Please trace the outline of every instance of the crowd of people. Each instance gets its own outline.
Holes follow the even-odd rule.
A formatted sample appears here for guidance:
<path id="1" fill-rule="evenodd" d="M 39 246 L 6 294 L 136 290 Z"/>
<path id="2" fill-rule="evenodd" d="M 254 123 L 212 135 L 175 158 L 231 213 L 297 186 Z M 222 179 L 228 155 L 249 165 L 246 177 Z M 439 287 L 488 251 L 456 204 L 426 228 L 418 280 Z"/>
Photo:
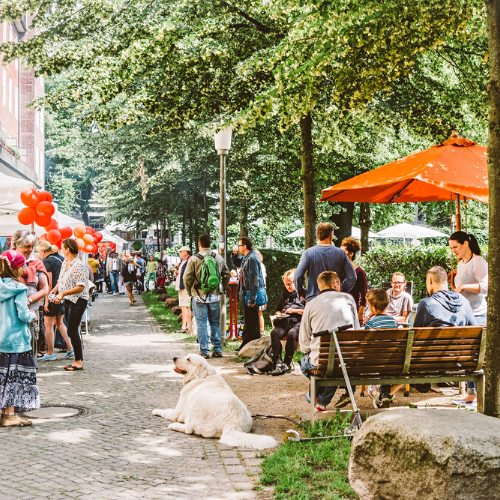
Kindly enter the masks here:
<path id="1" fill-rule="evenodd" d="M 40 406 L 36 381 L 36 362 L 55 361 L 54 341 L 55 327 L 59 331 L 66 346 L 65 358 L 75 358 L 65 369 L 69 371 L 83 370 L 83 349 L 79 328 L 90 297 L 90 287 L 93 281 L 102 293 L 104 282 L 109 294 L 127 293 L 132 307 L 136 301 L 132 290 L 165 289 L 166 279 L 171 271 L 165 261 L 149 256 L 147 262 L 140 252 L 132 252 L 130 256 L 118 255 L 111 247 L 103 260 L 99 254 L 90 257 L 86 266 L 78 256 L 78 247 L 73 239 L 64 240 L 60 249 L 36 238 L 29 230 L 18 230 L 11 238 L 11 249 L 0 256 L 0 364 L 1 427 L 31 425 L 30 421 L 14 413 L 14 409 L 28 411 Z M 340 248 L 333 246 L 333 225 L 325 223 L 317 226 L 318 244 L 304 251 L 296 269 L 287 270 L 282 277 L 283 289 L 276 305 L 271 337 L 272 355 L 271 375 L 279 376 L 290 372 L 298 342 L 304 354 L 300 364 L 302 372 L 308 377 L 318 366 L 320 340 L 312 333 L 350 324 L 355 328 L 380 329 L 407 326 L 413 306 L 412 295 L 406 291 L 407 283 L 403 273 L 393 270 L 389 289 L 377 288 L 369 290 L 366 272 L 354 262 L 361 246 L 352 236 L 344 239 Z M 188 246 L 179 249 L 180 262 L 174 271 L 182 322 L 179 332 L 188 332 L 194 317 L 201 356 L 210 358 L 210 343 L 213 357 L 222 357 L 220 318 L 221 295 L 227 290 L 231 275 L 238 277 L 239 297 L 243 304 L 244 326 L 240 348 L 263 335 L 264 325 L 263 311 L 267 307 L 266 272 L 262 257 L 249 237 L 241 237 L 231 256 L 233 272 L 216 250 L 212 250 L 209 235 L 201 235 L 198 240 L 198 252 L 192 256 Z M 421 300 L 411 321 L 414 327 L 480 325 L 486 324 L 488 281 L 487 264 L 473 235 L 458 230 L 449 237 L 449 245 L 459 260 L 456 275 L 451 277 L 451 291 L 448 287 L 449 277 L 441 266 L 435 266 L 427 271 L 426 284 L 429 297 Z M 388 407 L 401 386 L 370 386 L 368 392 L 373 398 L 375 407 Z M 314 395 L 306 394 L 307 401 L 314 397 L 317 411 L 324 411 L 335 395 L 336 388 L 320 387 Z M 467 397 L 458 403 L 475 406 L 476 390 L 474 383 L 467 383 Z M 341 408 L 351 401 L 346 391 L 337 400 L 334 407 Z M 283 358 L 282 339 L 286 339 Z"/>

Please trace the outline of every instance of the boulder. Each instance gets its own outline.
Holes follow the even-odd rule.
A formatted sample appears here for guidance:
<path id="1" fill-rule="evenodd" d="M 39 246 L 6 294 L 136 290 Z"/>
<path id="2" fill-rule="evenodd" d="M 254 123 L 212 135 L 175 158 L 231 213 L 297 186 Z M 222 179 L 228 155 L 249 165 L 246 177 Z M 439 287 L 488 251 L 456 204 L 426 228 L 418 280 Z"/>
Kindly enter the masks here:
<path id="1" fill-rule="evenodd" d="M 242 358 L 250 358 L 252 357 L 265 346 L 269 345 L 271 342 L 271 337 L 261 337 L 261 338 L 249 342 L 243 347 L 242 347 L 238 353 L 238 356 Z"/>
<path id="2" fill-rule="evenodd" d="M 361 500 L 381 499 L 402 500 L 421 499 L 432 500 L 487 499 L 500 498 L 500 420 L 466 410 L 410 409 L 399 409 L 381 413 L 368 419 L 356 434 L 352 445 L 349 469 L 349 480 L 352 487 Z"/>
<path id="3" fill-rule="evenodd" d="M 162 293 L 163 294 L 160 294 L 157 300 L 160 302 L 164 302 L 170 297 L 166 294 Z"/>
<path id="4" fill-rule="evenodd" d="M 182 311 L 180 307 L 179 306 L 175 306 L 171 308 L 171 313 L 178 316 L 181 315 Z"/>
<path id="5" fill-rule="evenodd" d="M 171 297 L 167 297 L 165 301 L 165 308 L 171 308 L 179 305 L 179 303 L 177 299 Z"/>

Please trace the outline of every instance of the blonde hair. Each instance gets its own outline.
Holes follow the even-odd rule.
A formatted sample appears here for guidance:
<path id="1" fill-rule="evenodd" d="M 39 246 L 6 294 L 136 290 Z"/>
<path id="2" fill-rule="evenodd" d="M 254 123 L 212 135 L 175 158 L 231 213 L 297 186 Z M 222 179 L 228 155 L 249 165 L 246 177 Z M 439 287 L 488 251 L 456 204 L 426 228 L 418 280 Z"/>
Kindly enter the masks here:
<path id="1" fill-rule="evenodd" d="M 379 312 L 383 313 L 387 308 L 389 304 L 389 299 L 388 295 L 386 291 L 382 289 L 372 289 L 367 292 L 365 297 L 367 302 L 372 306 Z"/>
<path id="2" fill-rule="evenodd" d="M 46 241 L 42 240 L 41 240 L 37 243 L 36 247 L 39 252 L 39 250 L 48 251 L 52 251 L 52 247 L 50 243 Z"/>
<path id="3" fill-rule="evenodd" d="M 292 282 L 294 279 L 296 269 L 295 268 L 293 269 L 288 270 L 283 274 L 282 278 L 283 282 L 285 279 L 290 279 Z"/>
<path id="4" fill-rule="evenodd" d="M 324 287 L 333 288 L 333 286 L 336 281 L 340 281 L 337 273 L 332 271 L 324 271 L 318 276 L 317 281 L 318 285 L 323 285 Z"/>
<path id="5" fill-rule="evenodd" d="M 59 252 L 59 248 L 55 245 L 51 245 L 52 253 L 57 253 Z"/>
<path id="6" fill-rule="evenodd" d="M 0 277 L 5 278 L 10 278 L 18 282 L 20 281 L 18 275 L 17 270 L 13 270 L 7 259 L 1 258 L 0 259 Z"/>
<path id="7" fill-rule="evenodd" d="M 35 246 L 37 242 L 36 236 L 29 231 L 20 229 L 15 232 L 12 236 L 11 243 L 11 247 L 14 249 L 24 246 Z"/>

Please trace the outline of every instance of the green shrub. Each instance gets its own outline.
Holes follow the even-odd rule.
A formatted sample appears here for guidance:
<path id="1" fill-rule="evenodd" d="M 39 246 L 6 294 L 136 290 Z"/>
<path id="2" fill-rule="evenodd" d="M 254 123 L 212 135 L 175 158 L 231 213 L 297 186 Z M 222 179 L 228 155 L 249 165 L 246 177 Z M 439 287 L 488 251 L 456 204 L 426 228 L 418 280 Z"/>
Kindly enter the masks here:
<path id="1" fill-rule="evenodd" d="M 276 250 L 266 249 L 260 249 L 263 256 L 263 262 L 266 268 L 267 276 L 267 281 L 268 307 L 267 311 L 269 314 L 273 314 L 280 295 L 283 289 L 283 284 L 282 277 L 285 272 L 290 269 L 296 268 L 300 259 L 300 255 L 293 253 Z"/>
<path id="2" fill-rule="evenodd" d="M 451 269 L 451 250 L 448 246 L 430 245 L 417 247 L 407 246 L 381 246 L 369 251 L 366 255 L 357 257 L 355 262 L 365 270 L 369 285 L 373 287 L 380 287 L 382 281 L 391 281 L 392 272 L 402 272 L 408 281 L 413 281 L 413 299 L 417 301 L 427 296 L 426 283 L 426 276 L 427 270 L 436 265 L 443 267 L 449 273 Z M 482 249 L 482 256 L 487 259 L 487 249 Z M 453 268 L 456 269 L 457 261 L 453 254 Z"/>

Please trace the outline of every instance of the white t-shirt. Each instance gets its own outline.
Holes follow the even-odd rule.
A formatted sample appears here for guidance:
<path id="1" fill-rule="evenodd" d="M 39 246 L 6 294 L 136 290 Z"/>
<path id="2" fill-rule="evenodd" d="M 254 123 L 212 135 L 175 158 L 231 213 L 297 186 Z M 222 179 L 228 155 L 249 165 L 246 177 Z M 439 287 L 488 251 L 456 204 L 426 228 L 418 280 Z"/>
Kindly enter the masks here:
<path id="1" fill-rule="evenodd" d="M 389 304 L 386 310 L 386 314 L 392 316 L 403 316 L 407 312 L 411 312 L 413 304 L 413 300 L 410 294 L 406 292 L 402 292 L 400 295 L 396 296 L 393 295 L 393 290 L 391 287 L 387 292 L 389 299 Z"/>
<path id="2" fill-rule="evenodd" d="M 112 269 L 114 271 L 118 270 L 117 269 L 117 259 L 115 258 L 113 258 Z"/>

